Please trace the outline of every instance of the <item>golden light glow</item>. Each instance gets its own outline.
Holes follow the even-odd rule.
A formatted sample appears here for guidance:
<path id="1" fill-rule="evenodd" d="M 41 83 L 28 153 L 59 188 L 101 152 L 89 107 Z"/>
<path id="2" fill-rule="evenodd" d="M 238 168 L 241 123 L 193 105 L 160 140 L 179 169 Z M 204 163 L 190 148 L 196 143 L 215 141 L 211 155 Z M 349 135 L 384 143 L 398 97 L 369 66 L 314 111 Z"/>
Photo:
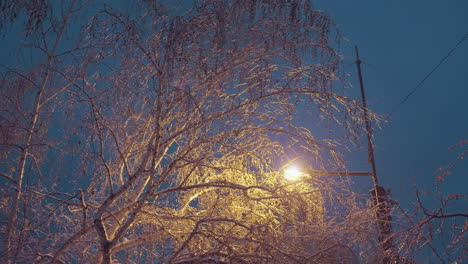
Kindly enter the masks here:
<path id="1" fill-rule="evenodd" d="M 296 167 L 289 167 L 289 168 L 284 170 L 284 175 L 286 179 L 291 180 L 296 180 L 300 178 L 305 173 L 303 173 Z"/>

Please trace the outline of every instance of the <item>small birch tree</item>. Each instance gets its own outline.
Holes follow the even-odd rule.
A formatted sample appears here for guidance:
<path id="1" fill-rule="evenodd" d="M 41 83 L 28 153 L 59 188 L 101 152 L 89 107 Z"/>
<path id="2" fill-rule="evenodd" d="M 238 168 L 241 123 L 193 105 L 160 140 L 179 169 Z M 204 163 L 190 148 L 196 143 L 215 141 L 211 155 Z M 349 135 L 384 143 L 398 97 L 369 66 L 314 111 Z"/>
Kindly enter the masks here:
<path id="1" fill-rule="evenodd" d="M 2 256 L 7 262 L 66 263 L 73 262 L 102 263 L 351 263 L 370 260 L 376 253 L 373 211 L 360 205 L 358 196 L 337 180 L 310 179 L 308 183 L 285 181 L 280 171 L 292 155 L 305 157 L 322 169 L 342 168 L 339 140 L 319 137 L 303 126 L 297 116 L 336 121 L 347 136 L 355 134 L 361 124 L 361 106 L 330 85 L 338 79 L 340 58 L 334 48 L 339 37 L 329 16 L 314 9 L 310 1 L 210 0 L 182 2 L 186 5 L 174 9 L 170 1 L 140 1 L 124 7 L 116 3 L 93 1 L 11 1 L 2 2 L 2 13 L 14 23 L 24 23 L 26 50 L 34 54 L 30 65 L 21 67 L 3 65 L 0 116 L 2 196 Z M 325 203 L 342 208 L 334 212 L 326 209 Z M 3 30 L 8 30 L 8 23 L 2 23 Z"/>

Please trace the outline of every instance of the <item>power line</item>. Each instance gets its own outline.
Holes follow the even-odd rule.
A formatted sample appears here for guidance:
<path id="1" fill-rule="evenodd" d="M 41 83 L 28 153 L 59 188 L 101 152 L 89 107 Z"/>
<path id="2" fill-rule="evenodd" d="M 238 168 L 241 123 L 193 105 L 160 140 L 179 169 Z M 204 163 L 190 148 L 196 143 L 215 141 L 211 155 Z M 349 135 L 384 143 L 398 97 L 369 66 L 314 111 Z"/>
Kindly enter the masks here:
<path id="1" fill-rule="evenodd" d="M 436 71 L 453 52 L 468 36 L 467 32 L 454 47 L 448 52 L 446 56 L 443 57 L 440 61 L 423 79 L 405 96 L 400 103 L 395 106 L 387 117 L 387 119 L 391 119 L 390 118 L 397 109 L 406 102 L 411 95 L 413 95 L 420 86 Z"/>

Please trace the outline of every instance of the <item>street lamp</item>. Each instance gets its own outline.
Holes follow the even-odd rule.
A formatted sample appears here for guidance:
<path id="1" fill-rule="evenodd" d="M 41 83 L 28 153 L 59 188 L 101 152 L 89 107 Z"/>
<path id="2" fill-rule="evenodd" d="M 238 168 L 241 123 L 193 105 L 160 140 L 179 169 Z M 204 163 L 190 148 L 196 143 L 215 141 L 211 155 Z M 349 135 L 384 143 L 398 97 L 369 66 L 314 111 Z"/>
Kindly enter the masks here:
<path id="1" fill-rule="evenodd" d="M 302 177 L 306 175 L 306 173 L 301 172 L 297 167 L 293 166 L 292 167 L 288 167 L 288 168 L 284 170 L 284 175 L 286 179 L 293 181 L 297 180 Z"/>
<path id="2" fill-rule="evenodd" d="M 372 177 L 373 175 L 372 173 L 364 172 L 348 172 L 328 171 L 324 171 L 308 170 L 305 172 L 301 172 L 293 167 L 292 172 L 301 176 L 306 175 L 327 176 L 355 176 Z M 291 173 L 288 171 L 291 169 L 285 169 L 285 178 L 290 179 L 287 173 Z M 294 177 L 291 179 L 295 179 Z"/>
<path id="3" fill-rule="evenodd" d="M 387 192 L 378 182 L 376 167 L 374 155 L 374 149 L 372 141 L 372 128 L 371 123 L 367 109 L 366 100 L 361 69 L 361 61 L 359 58 L 358 49 L 356 45 L 355 49 L 356 55 L 356 61 L 361 93 L 363 114 L 366 129 L 369 161 L 372 169 L 372 173 L 362 172 L 335 172 L 307 170 L 305 173 L 294 167 L 284 170 L 284 176 L 289 180 L 297 180 L 307 175 L 326 176 L 361 176 L 370 177 L 373 182 L 373 188 L 370 192 L 372 196 L 374 206 L 377 208 L 376 217 L 378 221 L 379 241 L 384 252 L 391 254 L 393 254 L 393 242 L 391 236 L 392 231 L 391 220 L 391 216 L 388 204 L 389 201 Z M 399 263 L 399 256 L 384 256 L 384 264 L 395 263 Z M 396 257 L 396 262 L 394 261 L 394 257 Z"/>
<path id="4" fill-rule="evenodd" d="M 393 242 L 391 236 L 392 231 L 390 210 L 388 204 L 388 193 L 382 186 L 378 185 L 374 174 L 366 172 L 350 172 L 328 171 L 306 170 L 303 172 L 296 167 L 292 166 L 284 170 L 284 177 L 289 180 L 295 181 L 306 176 L 346 176 L 369 177 L 373 180 L 374 188 L 370 190 L 373 200 L 374 206 L 377 207 L 376 217 L 378 221 L 377 225 L 379 233 L 378 239 L 384 252 L 393 252 Z M 384 257 L 384 264 L 390 263 L 390 257 Z"/>

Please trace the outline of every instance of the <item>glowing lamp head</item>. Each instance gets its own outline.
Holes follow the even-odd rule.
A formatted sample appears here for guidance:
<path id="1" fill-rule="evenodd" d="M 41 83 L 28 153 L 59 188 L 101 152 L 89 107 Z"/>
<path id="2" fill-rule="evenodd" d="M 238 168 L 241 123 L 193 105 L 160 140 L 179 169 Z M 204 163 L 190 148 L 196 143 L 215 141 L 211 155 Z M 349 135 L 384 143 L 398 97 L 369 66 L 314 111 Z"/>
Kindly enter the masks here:
<path id="1" fill-rule="evenodd" d="M 300 178 L 303 174 L 302 172 L 298 170 L 299 169 L 295 167 L 291 167 L 289 168 L 284 170 L 284 175 L 286 179 L 291 180 L 296 180 Z"/>

